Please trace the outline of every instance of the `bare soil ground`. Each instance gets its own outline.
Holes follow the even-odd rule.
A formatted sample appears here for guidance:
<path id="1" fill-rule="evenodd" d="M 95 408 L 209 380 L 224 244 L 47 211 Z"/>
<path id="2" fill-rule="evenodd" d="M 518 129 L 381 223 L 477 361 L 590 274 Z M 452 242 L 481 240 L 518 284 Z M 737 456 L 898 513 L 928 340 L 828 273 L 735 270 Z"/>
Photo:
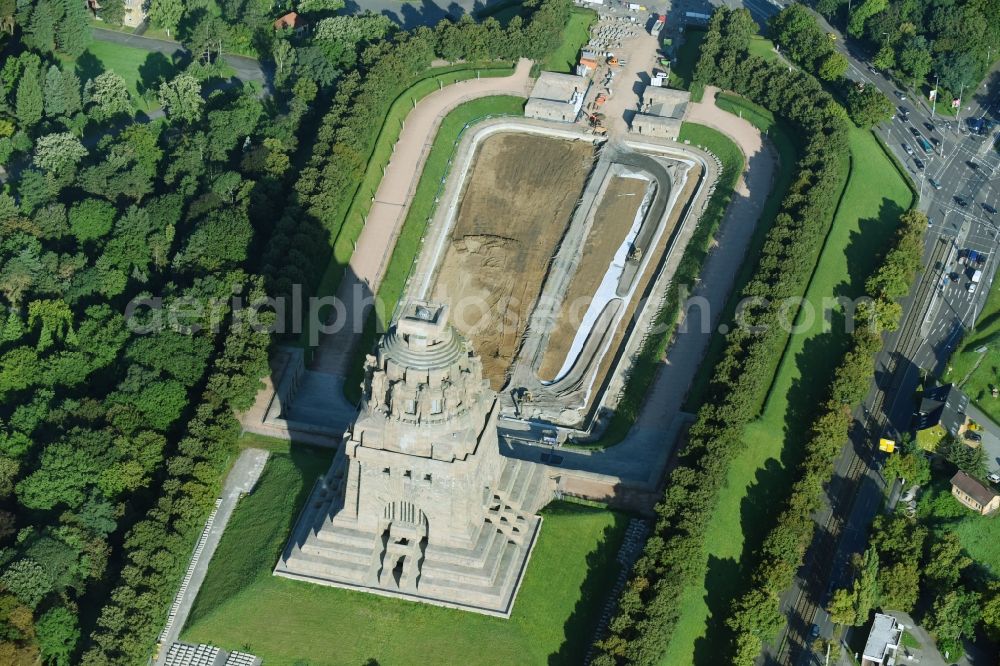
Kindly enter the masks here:
<path id="1" fill-rule="evenodd" d="M 616 176 L 610 179 L 597 209 L 585 242 L 579 266 L 567 290 L 537 374 L 542 381 L 553 381 L 564 363 L 580 322 L 587 310 L 615 254 L 630 229 L 649 182 L 641 179 Z"/>
<path id="2" fill-rule="evenodd" d="M 483 140 L 467 179 L 450 244 L 432 290 L 434 300 L 451 303 L 451 321 L 483 358 L 484 373 L 495 390 L 505 385 L 511 364 L 544 281 L 551 259 L 563 236 L 593 163 L 593 145 L 585 142 L 503 132 Z"/>

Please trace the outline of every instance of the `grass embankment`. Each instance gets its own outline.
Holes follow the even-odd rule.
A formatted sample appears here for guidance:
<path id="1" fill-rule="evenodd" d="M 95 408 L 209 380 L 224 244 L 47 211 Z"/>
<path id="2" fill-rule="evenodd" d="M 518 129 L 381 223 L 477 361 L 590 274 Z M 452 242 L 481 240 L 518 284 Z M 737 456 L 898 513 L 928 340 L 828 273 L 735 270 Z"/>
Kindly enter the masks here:
<path id="1" fill-rule="evenodd" d="M 485 118 L 507 115 L 522 115 L 525 102 L 523 98 L 508 96 L 491 96 L 467 102 L 454 109 L 443 119 L 427 159 L 411 204 L 376 296 L 380 306 L 368 317 L 350 374 L 345 382 L 345 394 L 352 403 L 359 399 L 364 357 L 372 348 L 380 330 L 384 331 L 392 312 L 402 296 L 412 266 L 419 252 L 426 227 L 435 210 L 436 202 L 448 174 L 453 156 L 463 132 L 472 123 Z M 378 312 L 384 313 L 384 319 L 379 319 Z"/>
<path id="2" fill-rule="evenodd" d="M 738 146 L 723 134 L 713 129 L 693 123 L 682 123 L 678 141 L 702 147 L 717 156 L 723 164 L 723 171 L 707 207 L 685 249 L 668 291 L 664 306 L 655 319 L 654 327 L 659 333 L 651 334 L 635 360 L 621 399 L 607 429 L 600 439 L 591 444 L 581 442 L 579 446 L 603 448 L 619 443 L 624 439 L 641 410 L 648 390 L 662 361 L 669 342 L 673 335 L 680 310 L 679 287 L 692 285 L 697 280 L 715 234 L 731 201 L 734 189 L 745 163 L 743 155 Z"/>
<path id="3" fill-rule="evenodd" d="M 380 663 L 387 664 L 413 663 L 414 655 L 424 655 L 434 663 L 475 664 L 574 664 L 582 661 L 604 603 L 617 574 L 615 557 L 628 521 L 624 515 L 599 508 L 556 502 L 543 511 L 543 525 L 511 618 L 507 620 L 279 578 L 271 573 L 299 511 L 317 477 L 327 470 L 332 452 L 293 446 L 283 452 L 277 444 L 254 493 L 240 500 L 211 564 L 183 635 L 185 640 L 250 651 L 272 666 Z"/>
<path id="4" fill-rule="evenodd" d="M 877 264 L 894 231 L 900 214 L 910 207 L 914 197 L 904 179 L 899 176 L 869 131 L 855 129 L 850 133 L 851 167 L 847 185 L 805 294 L 806 303 L 795 317 L 795 327 L 780 361 L 760 418 L 746 428 L 747 447 L 732 462 L 716 508 L 710 517 L 707 538 L 709 569 L 704 585 L 688 590 L 684 608 L 663 663 L 717 663 L 723 656 L 717 651 L 728 644 L 725 622 L 733 600 L 741 593 L 755 564 L 754 553 L 772 526 L 775 508 L 786 495 L 815 408 L 851 338 L 845 329 L 843 308 L 830 302 L 837 297 L 855 298 L 863 294 L 864 283 Z"/>
<path id="5" fill-rule="evenodd" d="M 945 380 L 959 385 L 962 389 L 978 407 L 1000 424 L 1000 399 L 993 399 L 991 389 L 995 386 L 1000 386 L 1000 307 L 1000 290 L 994 286 L 990 290 L 985 304 L 972 330 L 968 332 L 962 342 L 951 357 L 948 370 L 945 374 Z M 984 352 L 976 352 L 983 347 L 987 347 Z"/>
<path id="6" fill-rule="evenodd" d="M 430 69 L 425 77 L 408 88 L 394 100 L 385 118 L 370 156 L 364 177 L 359 184 L 349 208 L 343 219 L 334 227 L 338 230 L 332 235 L 333 252 L 316 290 L 315 296 L 319 298 L 335 294 L 371 207 L 373 198 L 403 127 L 406 116 L 421 99 L 447 85 L 479 76 L 488 77 L 508 76 L 514 72 L 512 66 L 500 63 L 487 63 L 480 66 L 463 64 Z M 310 337 L 312 323 L 324 320 L 327 313 L 321 312 L 319 317 L 310 316 L 299 342 L 304 348 Z"/>
<path id="7" fill-rule="evenodd" d="M 540 66 L 542 70 L 565 73 L 572 73 L 578 61 L 579 51 L 589 40 L 589 28 L 597 21 L 597 13 L 592 10 L 575 7 L 571 9 L 569 20 L 563 30 L 561 44 L 541 61 Z"/>

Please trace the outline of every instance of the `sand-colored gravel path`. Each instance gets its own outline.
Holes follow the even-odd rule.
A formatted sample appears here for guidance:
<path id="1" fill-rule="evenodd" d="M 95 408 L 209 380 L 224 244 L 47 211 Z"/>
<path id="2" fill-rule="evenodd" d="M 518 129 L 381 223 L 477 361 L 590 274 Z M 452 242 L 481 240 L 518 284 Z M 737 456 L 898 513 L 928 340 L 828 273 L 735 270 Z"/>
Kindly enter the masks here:
<path id="1" fill-rule="evenodd" d="M 408 115 L 374 199 L 373 205 L 336 296 L 345 307 L 336 312 L 338 331 L 322 337 L 316 354 L 313 369 L 334 374 L 346 375 L 353 356 L 353 350 L 362 330 L 367 302 L 371 294 L 377 292 L 395 245 L 432 144 L 443 118 L 457 106 L 472 99 L 494 95 L 514 95 L 526 97 L 530 91 L 529 82 L 530 60 L 521 59 L 511 76 L 465 80 L 445 87 L 423 98 Z"/>

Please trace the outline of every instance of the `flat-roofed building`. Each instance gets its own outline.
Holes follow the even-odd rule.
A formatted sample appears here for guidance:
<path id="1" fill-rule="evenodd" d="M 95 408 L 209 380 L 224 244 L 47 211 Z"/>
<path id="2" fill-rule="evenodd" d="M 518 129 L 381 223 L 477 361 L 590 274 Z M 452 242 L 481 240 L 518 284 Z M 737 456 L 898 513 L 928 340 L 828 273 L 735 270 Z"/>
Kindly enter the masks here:
<path id="1" fill-rule="evenodd" d="M 674 140 L 678 138 L 681 124 L 685 116 L 690 97 L 690 92 L 654 86 L 646 86 L 643 92 L 640 108 L 640 112 L 633 117 L 631 125 L 631 131 L 641 135 Z"/>
<path id="2" fill-rule="evenodd" d="M 892 664 L 901 639 L 903 629 L 894 616 L 876 613 L 873 624 L 862 655 L 862 666 L 880 666 Z"/>
<path id="3" fill-rule="evenodd" d="M 575 122 L 582 108 L 585 96 L 590 84 L 589 80 L 582 76 L 549 72 L 542 72 L 536 81 L 529 99 L 525 107 L 525 117 L 562 122 Z"/>

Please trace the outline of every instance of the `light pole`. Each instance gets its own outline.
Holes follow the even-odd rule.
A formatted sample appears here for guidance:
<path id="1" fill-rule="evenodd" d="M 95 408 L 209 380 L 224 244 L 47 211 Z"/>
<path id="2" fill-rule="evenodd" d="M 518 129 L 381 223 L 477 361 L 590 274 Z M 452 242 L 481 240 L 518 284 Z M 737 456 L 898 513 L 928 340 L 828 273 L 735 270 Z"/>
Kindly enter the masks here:
<path id="1" fill-rule="evenodd" d="M 936 107 L 936 101 L 938 96 L 939 82 L 939 76 L 935 72 L 935 87 L 933 93 L 932 105 L 931 122 L 933 123 L 935 117 Z"/>

